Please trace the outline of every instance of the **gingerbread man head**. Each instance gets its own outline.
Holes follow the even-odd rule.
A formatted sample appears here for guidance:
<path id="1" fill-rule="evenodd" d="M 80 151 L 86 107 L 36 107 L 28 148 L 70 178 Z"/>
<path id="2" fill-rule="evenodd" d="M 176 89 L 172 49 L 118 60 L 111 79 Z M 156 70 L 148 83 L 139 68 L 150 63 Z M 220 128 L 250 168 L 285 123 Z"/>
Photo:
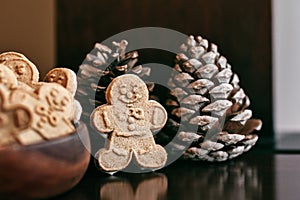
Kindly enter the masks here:
<path id="1" fill-rule="evenodd" d="M 70 91 L 73 96 L 74 96 L 77 88 L 77 82 L 76 75 L 71 69 L 65 68 L 55 68 L 53 69 L 47 73 L 44 79 L 45 82 L 56 83 L 57 83 L 61 85 L 65 88 Z"/>
<path id="2" fill-rule="evenodd" d="M 18 81 L 25 83 L 29 85 L 36 84 L 39 80 L 39 72 L 37 68 L 32 62 L 25 58 L 14 58 L 10 59 L 7 59 L 1 63 L 5 65 L 13 71 Z"/>
<path id="3" fill-rule="evenodd" d="M 116 104 L 121 105 L 127 105 L 127 106 L 140 104 L 146 101 L 148 101 L 149 96 L 148 94 L 148 90 L 146 85 L 140 78 L 135 75 L 129 74 L 121 76 L 120 76 L 116 78 L 113 80 L 113 84 L 110 84 L 107 90 L 106 95 L 107 103 L 112 105 Z"/>

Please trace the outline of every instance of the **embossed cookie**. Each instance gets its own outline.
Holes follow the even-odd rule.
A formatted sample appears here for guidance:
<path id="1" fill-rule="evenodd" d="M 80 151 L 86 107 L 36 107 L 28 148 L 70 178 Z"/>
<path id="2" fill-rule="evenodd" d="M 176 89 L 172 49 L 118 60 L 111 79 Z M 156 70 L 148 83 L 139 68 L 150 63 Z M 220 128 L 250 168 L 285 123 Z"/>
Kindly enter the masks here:
<path id="1" fill-rule="evenodd" d="M 39 134 L 43 139 L 47 140 L 55 138 L 72 133 L 75 129 L 73 124 L 71 123 L 70 119 L 73 113 L 73 98 L 71 94 L 64 88 L 58 84 L 44 83 L 39 87 L 35 93 L 30 92 L 22 89 L 17 89 L 12 91 L 10 98 L 11 103 L 19 102 L 27 108 L 31 113 L 32 117 L 31 131 L 28 131 L 20 135 L 21 138 L 26 139 L 26 134 L 28 134 L 28 137 L 33 137 L 33 131 Z"/>
<path id="2" fill-rule="evenodd" d="M 107 104 L 97 107 L 91 115 L 91 124 L 100 132 L 109 134 L 106 148 L 100 149 L 97 155 L 99 166 L 105 171 L 111 172 L 121 170 L 127 167 L 133 156 L 141 167 L 155 169 L 163 167 L 165 165 L 167 158 L 167 154 L 165 150 L 162 146 L 155 144 L 152 132 L 151 131 L 157 130 L 163 127 L 167 119 L 167 114 L 164 108 L 156 101 L 148 100 L 148 92 L 146 84 L 136 75 L 127 74 L 118 77 L 113 80 L 106 91 Z"/>
<path id="3" fill-rule="evenodd" d="M 55 68 L 53 69 L 47 73 L 44 79 L 45 82 L 56 83 L 60 84 L 61 85 L 65 88 L 74 96 L 77 89 L 77 79 L 76 75 L 71 69 L 65 68 Z M 82 112 L 82 108 L 80 103 L 76 100 L 74 98 L 73 109 L 73 116 L 71 120 L 75 122 L 75 123 L 79 122 Z"/>
<path id="4" fill-rule="evenodd" d="M 72 93 L 74 97 L 77 87 L 77 82 L 76 75 L 71 69 L 65 68 L 55 68 L 53 69 L 47 73 L 44 79 L 45 82 L 53 82 L 57 83 L 61 85 Z"/>
<path id="5" fill-rule="evenodd" d="M 25 83 L 30 86 L 38 82 L 39 80 L 39 72 L 36 67 L 32 62 L 25 58 L 15 58 L 11 59 L 8 59 L 4 60 L 1 64 L 5 65 L 14 72 L 15 75 L 18 81 Z"/>

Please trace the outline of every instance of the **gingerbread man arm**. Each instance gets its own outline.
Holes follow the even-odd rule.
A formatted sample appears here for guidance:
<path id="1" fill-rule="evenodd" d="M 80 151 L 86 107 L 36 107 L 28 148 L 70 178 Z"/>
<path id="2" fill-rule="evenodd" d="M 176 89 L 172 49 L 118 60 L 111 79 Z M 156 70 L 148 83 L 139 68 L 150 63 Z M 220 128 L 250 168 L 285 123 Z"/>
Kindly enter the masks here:
<path id="1" fill-rule="evenodd" d="M 95 109 L 91 115 L 91 123 L 94 128 L 99 131 L 103 133 L 108 133 L 112 131 L 113 131 L 114 128 L 111 114 L 112 106 L 110 105 L 101 105 Z"/>
<path id="2" fill-rule="evenodd" d="M 163 106 L 157 102 L 152 100 L 149 100 L 148 105 L 149 105 L 150 113 L 150 119 L 149 119 L 151 123 L 150 129 L 154 131 L 161 129 L 165 124 L 167 120 L 167 113 Z"/>

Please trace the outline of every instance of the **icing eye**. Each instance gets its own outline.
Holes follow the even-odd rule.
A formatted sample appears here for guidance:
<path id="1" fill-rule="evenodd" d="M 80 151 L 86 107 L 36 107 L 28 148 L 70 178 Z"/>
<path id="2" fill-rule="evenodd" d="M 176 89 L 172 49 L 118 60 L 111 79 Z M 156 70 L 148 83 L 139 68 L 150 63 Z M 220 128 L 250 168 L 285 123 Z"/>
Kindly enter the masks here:
<path id="1" fill-rule="evenodd" d="M 55 78 L 56 76 L 56 74 L 52 74 L 51 73 L 50 78 Z"/>
<path id="2" fill-rule="evenodd" d="M 122 84 L 121 86 L 120 84 L 120 93 L 123 95 L 125 95 L 127 92 L 126 84 Z"/>
<path id="3" fill-rule="evenodd" d="M 121 88 L 120 91 L 121 94 L 124 95 L 128 92 L 127 91 L 126 88 Z"/>
<path id="4" fill-rule="evenodd" d="M 65 79 L 64 76 L 59 76 L 59 78 L 58 79 L 62 81 L 63 80 Z"/>
<path id="5" fill-rule="evenodd" d="M 61 102 L 62 107 L 63 106 L 66 106 L 68 104 L 69 100 L 67 97 L 64 97 Z"/>
<path id="6" fill-rule="evenodd" d="M 135 93 L 138 92 L 138 85 L 133 85 L 132 91 Z"/>
<path id="7" fill-rule="evenodd" d="M 58 93 L 58 91 L 54 89 L 52 90 L 51 90 L 50 94 L 52 97 L 56 97 Z"/>

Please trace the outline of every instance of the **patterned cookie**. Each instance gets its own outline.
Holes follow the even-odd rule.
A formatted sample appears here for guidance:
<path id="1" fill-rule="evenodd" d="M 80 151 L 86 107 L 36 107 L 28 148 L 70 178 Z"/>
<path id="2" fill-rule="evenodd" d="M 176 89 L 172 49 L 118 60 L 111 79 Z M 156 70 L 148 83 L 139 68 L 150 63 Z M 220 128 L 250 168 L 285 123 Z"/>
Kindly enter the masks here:
<path id="1" fill-rule="evenodd" d="M 47 140 L 55 138 L 72 133 L 75 129 L 73 124 L 71 123 L 70 118 L 72 118 L 73 112 L 73 98 L 71 94 L 66 89 L 61 86 L 57 84 L 47 83 L 43 83 L 34 93 L 21 89 L 13 90 L 9 100 L 13 103 L 19 102 L 27 108 L 30 112 L 32 116 L 32 120 L 31 129 L 33 130 L 24 132 L 29 135 L 33 135 L 33 131 L 39 134 L 43 139 Z M 26 138 L 25 134 L 20 134 L 20 138 Z"/>
<path id="2" fill-rule="evenodd" d="M 65 88 L 66 88 L 74 97 L 77 89 L 77 79 L 76 75 L 71 69 L 65 68 L 55 68 L 53 69 L 47 73 L 44 79 L 45 82 L 56 83 L 60 84 L 61 85 Z M 78 123 L 80 119 L 82 112 L 82 107 L 80 103 L 76 100 L 74 98 L 73 109 L 73 116 L 71 119 L 74 123 Z"/>
<path id="3" fill-rule="evenodd" d="M 17 103 L 15 104 L 10 104 L 8 101 L 9 96 L 10 92 L 7 88 L 0 84 L 0 147 L 11 144 L 16 142 L 17 138 L 16 135 L 29 127 L 31 123 L 31 115 L 29 109 L 24 106 Z"/>
<path id="4" fill-rule="evenodd" d="M 11 59 L 7 59 L 1 63 L 6 66 L 13 71 L 18 81 L 25 83 L 30 86 L 38 82 L 39 80 L 39 72 L 35 65 L 32 62 L 25 58 L 15 58 Z"/>
<path id="5" fill-rule="evenodd" d="M 55 68 L 53 69 L 47 73 L 44 79 L 45 82 L 53 82 L 57 83 L 61 85 L 65 88 L 70 91 L 73 95 L 74 97 L 77 87 L 77 80 L 76 75 L 71 69 L 65 68 Z"/>
<path id="6" fill-rule="evenodd" d="M 131 160 L 133 155 L 138 163 L 141 167 L 155 169 L 163 167 L 165 165 L 167 158 L 167 154 L 165 150 L 162 146 L 155 144 L 152 132 L 151 131 L 157 130 L 163 127 L 167 119 L 167 114 L 164 108 L 156 101 L 148 100 L 148 90 L 146 85 L 137 75 L 127 74 L 115 78 L 107 88 L 106 95 L 107 104 L 97 107 L 93 112 L 91 116 L 91 124 L 100 132 L 109 133 L 109 138 L 107 142 L 106 148 L 100 149 L 97 155 L 99 166 L 105 171 L 111 172 L 121 170 L 127 167 Z"/>

